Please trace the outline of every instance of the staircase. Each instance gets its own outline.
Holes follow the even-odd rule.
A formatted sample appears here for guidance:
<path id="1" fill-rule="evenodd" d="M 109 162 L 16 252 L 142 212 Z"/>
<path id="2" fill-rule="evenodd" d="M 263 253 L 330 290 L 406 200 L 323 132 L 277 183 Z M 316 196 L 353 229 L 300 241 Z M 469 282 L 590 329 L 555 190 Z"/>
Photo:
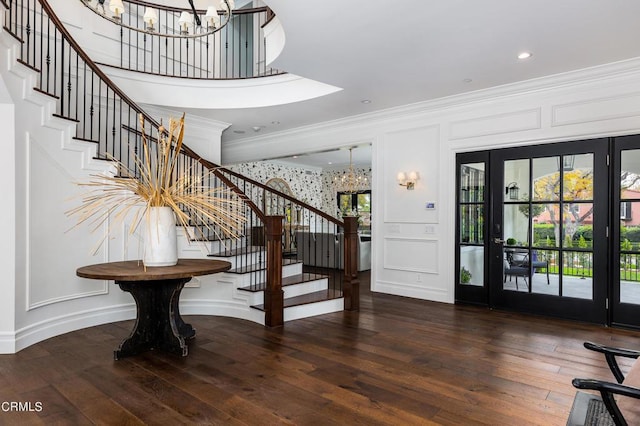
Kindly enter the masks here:
<path id="1" fill-rule="evenodd" d="M 184 153 L 184 169 L 215 170 L 209 182 L 212 187 L 225 186 L 242 196 L 246 202 L 247 228 L 242 239 L 231 241 L 222 241 L 204 231 L 204 241 L 189 242 L 181 231 L 180 257 L 210 257 L 231 262 L 232 270 L 209 277 L 206 285 L 200 281 L 186 285 L 181 302 L 181 311 L 185 314 L 203 314 L 236 316 L 270 326 L 278 326 L 287 321 L 347 309 L 357 309 L 357 222 L 354 217 L 342 222 L 290 196 L 207 161 L 185 146 Z M 7 85 L 24 87 L 21 101 L 18 90 L 12 90 L 13 101 L 37 104 L 43 118 L 38 125 L 57 131 L 64 150 L 74 151 L 74 156 L 64 164 L 65 168 L 81 168 L 90 171 L 107 170 L 112 166 L 105 159 L 108 154 L 124 162 L 130 162 L 128 152 L 140 143 L 140 135 L 148 130 L 138 128 L 136 116 L 141 113 L 157 135 L 159 123 L 148 115 L 102 73 L 63 27 L 46 0 L 0 0 L 5 9 L 4 19 L 5 25 L 0 40 L 10 53 L 0 74 Z M 321 267 L 303 263 L 304 252 L 313 248 L 300 243 L 294 247 L 297 235 L 285 235 L 283 220 L 294 207 L 300 214 L 298 226 L 309 231 L 344 236 L 336 250 L 343 254 Z M 69 155 L 57 153 L 61 145 L 52 144 L 47 148 L 52 156 Z M 316 256 L 324 256 L 326 247 L 313 247 Z M 270 199 L 269 214 L 265 214 L 264 201 Z M 208 255 L 193 246 L 206 245 Z M 193 227 L 204 226 L 194 222 Z M 205 286 L 209 292 L 203 296 Z"/>

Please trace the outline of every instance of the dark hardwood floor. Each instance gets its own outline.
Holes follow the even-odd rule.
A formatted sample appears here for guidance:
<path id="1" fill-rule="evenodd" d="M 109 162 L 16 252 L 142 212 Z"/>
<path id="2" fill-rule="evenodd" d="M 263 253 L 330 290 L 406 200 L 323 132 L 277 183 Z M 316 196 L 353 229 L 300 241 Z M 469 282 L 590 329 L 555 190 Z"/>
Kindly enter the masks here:
<path id="1" fill-rule="evenodd" d="M 0 424 L 116 424 L 201 424 L 398 425 L 419 424 L 564 425 L 575 393 L 570 383 L 573 377 L 610 378 L 604 360 L 582 348 L 582 341 L 589 340 L 625 347 L 640 348 L 640 333 L 566 321 L 429 302 L 368 292 L 368 274 L 364 274 L 360 313 L 341 312 L 287 323 L 284 328 L 271 330 L 244 320 L 205 316 L 185 317 L 197 328 L 197 338 L 190 343 L 190 356 L 183 358 L 152 352 L 114 362 L 113 350 L 131 329 L 131 321 L 89 328 L 47 340 L 13 355 L 0 355 Z M 31 412 L 7 412 L 8 402 L 30 403 Z"/>

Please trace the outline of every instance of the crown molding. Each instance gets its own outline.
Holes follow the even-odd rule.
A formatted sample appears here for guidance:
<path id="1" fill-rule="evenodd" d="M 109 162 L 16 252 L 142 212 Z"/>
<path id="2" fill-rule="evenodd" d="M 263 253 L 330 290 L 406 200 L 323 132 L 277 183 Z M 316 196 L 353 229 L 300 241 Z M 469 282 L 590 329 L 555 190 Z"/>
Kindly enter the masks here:
<path id="1" fill-rule="evenodd" d="M 547 92 L 579 86 L 595 82 L 602 85 L 604 80 L 608 80 L 640 75 L 640 57 L 630 59 L 532 79 L 445 97 L 338 119 L 268 134 L 260 136 L 254 136 L 226 143 L 223 142 L 223 150 L 229 150 L 242 149 L 246 145 L 264 144 L 302 136 L 306 134 L 324 131 L 329 131 L 333 132 L 353 126 L 360 126 L 364 124 L 387 122 L 436 112 L 441 113 L 445 110 L 473 108 L 481 103 L 504 101 L 511 97 L 543 92 Z"/>
<path id="2" fill-rule="evenodd" d="M 232 124 L 226 122 L 187 113 L 184 120 L 188 122 L 189 128 L 193 128 L 193 130 L 210 132 L 212 128 L 216 131 L 220 133 L 229 127 Z M 174 109 L 162 106 L 146 104 L 141 104 L 141 107 L 147 112 L 155 117 L 167 118 L 172 117 L 181 117 L 184 112 Z"/>

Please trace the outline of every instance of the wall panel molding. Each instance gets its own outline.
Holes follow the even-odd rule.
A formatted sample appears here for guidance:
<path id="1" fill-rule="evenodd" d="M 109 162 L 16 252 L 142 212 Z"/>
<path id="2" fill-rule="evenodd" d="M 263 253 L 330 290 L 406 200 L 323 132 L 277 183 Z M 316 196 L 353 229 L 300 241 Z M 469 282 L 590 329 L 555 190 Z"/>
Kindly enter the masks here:
<path id="1" fill-rule="evenodd" d="M 542 108 L 536 108 L 497 114 L 487 116 L 456 121 L 452 121 L 450 125 L 450 140 L 455 140 L 517 132 L 533 130 L 539 130 L 542 126 Z"/>
<path id="2" fill-rule="evenodd" d="M 384 237 L 383 242 L 383 268 L 386 269 L 415 272 L 429 274 L 439 274 L 438 250 L 439 240 L 435 238 L 401 237 Z"/>
<path id="3" fill-rule="evenodd" d="M 63 158 L 55 158 L 32 134 L 26 134 L 26 203 L 25 214 L 28 219 L 24 237 L 26 241 L 25 290 L 25 310 L 29 311 L 46 306 L 97 295 L 104 295 L 109 293 L 108 281 L 95 280 L 86 282 L 75 276 L 75 268 L 81 266 L 76 264 L 79 260 L 89 256 L 90 251 L 87 245 L 94 243 L 76 244 L 75 232 L 81 233 L 87 230 L 82 228 L 69 231 L 72 221 L 65 217 L 64 210 L 70 207 L 69 200 L 75 188 L 73 183 L 76 179 L 60 162 Z M 107 237 L 99 261 L 107 263 L 109 239 Z M 79 170 L 82 162 L 82 153 L 75 153 L 71 155 L 76 159 Z M 54 256 L 50 251 L 60 250 L 67 255 L 60 257 Z M 61 276 L 67 277 L 66 284 L 57 282 Z M 43 220 L 43 211 L 49 216 L 48 220 Z M 107 232 L 109 224 L 105 223 L 103 232 Z M 53 151 L 63 152 L 57 146 Z M 86 252 L 84 256 L 80 256 L 82 250 Z"/>
<path id="4" fill-rule="evenodd" d="M 590 123 L 600 121 L 612 120 L 640 116 L 640 92 L 633 92 L 614 96 L 588 99 L 582 101 L 569 103 L 559 104 L 552 106 L 551 127 Z"/>

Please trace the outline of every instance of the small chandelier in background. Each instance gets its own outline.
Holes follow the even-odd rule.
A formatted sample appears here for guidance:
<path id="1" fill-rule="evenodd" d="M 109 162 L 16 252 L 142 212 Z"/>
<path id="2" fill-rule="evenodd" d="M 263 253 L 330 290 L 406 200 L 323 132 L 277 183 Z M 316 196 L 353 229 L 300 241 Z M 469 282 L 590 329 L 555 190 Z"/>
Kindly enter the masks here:
<path id="1" fill-rule="evenodd" d="M 194 38 L 203 37 L 214 33 L 226 26 L 230 19 L 235 5 L 233 0 L 208 0 L 211 5 L 207 7 L 205 14 L 201 18 L 192 1 L 188 0 L 190 11 L 134 0 L 79 0 L 88 8 L 103 18 L 124 28 L 138 32 L 172 38 Z M 128 13 L 130 15 L 126 23 L 123 15 Z M 145 6 L 143 14 L 140 6 Z M 128 12 L 124 4 L 128 3 Z"/>
<path id="2" fill-rule="evenodd" d="M 355 193 L 369 189 L 369 181 L 364 173 L 356 173 L 356 172 L 353 166 L 352 157 L 352 152 L 353 148 L 349 148 L 350 155 L 349 168 L 340 175 L 334 176 L 334 184 L 338 192 Z"/>

